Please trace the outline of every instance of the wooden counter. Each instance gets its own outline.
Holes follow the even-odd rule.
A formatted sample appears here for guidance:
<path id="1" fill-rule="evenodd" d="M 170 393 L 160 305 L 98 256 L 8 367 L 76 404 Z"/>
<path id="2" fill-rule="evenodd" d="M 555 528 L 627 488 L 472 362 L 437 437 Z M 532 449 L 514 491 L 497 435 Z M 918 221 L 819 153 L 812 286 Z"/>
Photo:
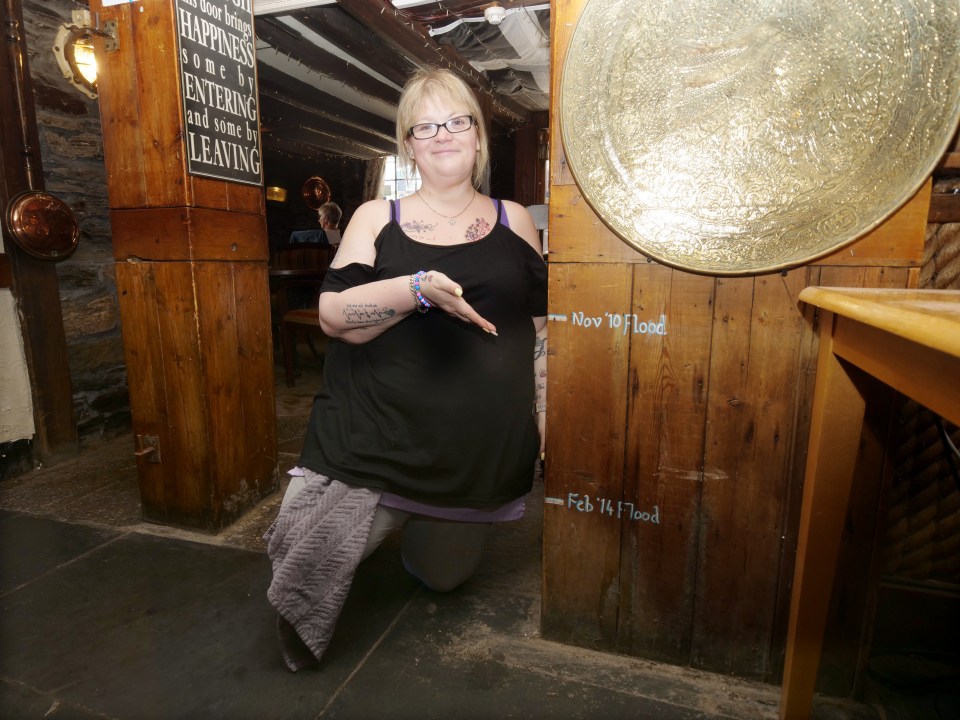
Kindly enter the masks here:
<path id="1" fill-rule="evenodd" d="M 799 294 L 800 300 L 820 309 L 820 344 L 790 614 L 780 712 L 781 718 L 793 720 L 809 717 L 838 554 L 865 415 L 871 408 L 864 373 L 895 389 L 952 422 L 960 425 L 960 291 L 867 289 L 808 287 Z"/>

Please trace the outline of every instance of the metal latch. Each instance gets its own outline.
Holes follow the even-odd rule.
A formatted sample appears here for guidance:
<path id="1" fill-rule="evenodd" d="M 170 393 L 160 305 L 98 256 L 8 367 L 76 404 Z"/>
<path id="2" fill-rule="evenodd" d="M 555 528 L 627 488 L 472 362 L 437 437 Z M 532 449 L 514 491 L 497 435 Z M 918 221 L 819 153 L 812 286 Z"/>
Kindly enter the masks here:
<path id="1" fill-rule="evenodd" d="M 136 435 L 136 443 L 137 449 L 133 454 L 139 457 L 145 457 L 147 462 L 154 463 L 160 463 L 161 459 L 159 437 L 147 435 Z"/>

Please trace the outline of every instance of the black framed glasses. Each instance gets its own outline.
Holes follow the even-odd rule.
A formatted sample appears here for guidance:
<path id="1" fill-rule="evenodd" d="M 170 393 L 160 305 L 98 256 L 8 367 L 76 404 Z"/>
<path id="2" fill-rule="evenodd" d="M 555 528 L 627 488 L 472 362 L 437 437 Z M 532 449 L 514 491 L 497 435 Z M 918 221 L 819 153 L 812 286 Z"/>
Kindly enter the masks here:
<path id="1" fill-rule="evenodd" d="M 408 131 L 408 135 L 421 140 L 429 139 L 434 137 L 438 134 L 441 127 L 446 128 L 451 134 L 463 132 L 474 126 L 474 118 L 469 115 L 462 115 L 450 119 L 443 123 L 422 123 L 412 126 Z"/>

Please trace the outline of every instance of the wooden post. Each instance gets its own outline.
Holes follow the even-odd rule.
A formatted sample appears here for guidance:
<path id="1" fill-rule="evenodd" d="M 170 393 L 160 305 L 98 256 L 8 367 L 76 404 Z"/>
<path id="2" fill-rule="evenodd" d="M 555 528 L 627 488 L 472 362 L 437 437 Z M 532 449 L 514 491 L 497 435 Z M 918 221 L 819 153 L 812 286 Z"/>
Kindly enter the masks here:
<path id="1" fill-rule="evenodd" d="M 98 37 L 99 90 L 117 283 L 131 402 L 143 516 L 149 521 L 217 532 L 275 487 L 277 463 L 273 361 L 267 265 L 268 247 L 261 176 L 250 0 L 149 0 L 105 7 L 103 0 L 91 0 L 90 11 L 101 29 L 115 34 L 115 39 Z M 195 103 L 189 113 L 183 98 Z"/>

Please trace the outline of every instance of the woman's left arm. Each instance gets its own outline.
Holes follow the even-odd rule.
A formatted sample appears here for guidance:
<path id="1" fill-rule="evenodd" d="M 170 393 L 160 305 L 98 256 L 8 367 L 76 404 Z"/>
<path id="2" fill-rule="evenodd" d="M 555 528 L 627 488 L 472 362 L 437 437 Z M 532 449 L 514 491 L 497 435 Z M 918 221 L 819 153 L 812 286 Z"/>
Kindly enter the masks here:
<path id="1" fill-rule="evenodd" d="M 535 395 L 535 409 L 537 426 L 540 438 L 540 455 L 543 460 L 545 449 L 546 411 L 547 349 L 547 326 L 546 317 L 538 317 L 533 319 L 536 330 L 534 353 Z"/>
<path id="2" fill-rule="evenodd" d="M 535 411 L 540 440 L 540 455 L 542 459 L 545 451 L 546 410 L 547 352 L 547 322 L 545 316 L 533 317 L 536 334 L 534 350 Z M 542 257 L 542 246 L 538 230 L 529 212 L 520 204 L 510 201 L 503 201 L 511 229 L 522 238 Z"/>

